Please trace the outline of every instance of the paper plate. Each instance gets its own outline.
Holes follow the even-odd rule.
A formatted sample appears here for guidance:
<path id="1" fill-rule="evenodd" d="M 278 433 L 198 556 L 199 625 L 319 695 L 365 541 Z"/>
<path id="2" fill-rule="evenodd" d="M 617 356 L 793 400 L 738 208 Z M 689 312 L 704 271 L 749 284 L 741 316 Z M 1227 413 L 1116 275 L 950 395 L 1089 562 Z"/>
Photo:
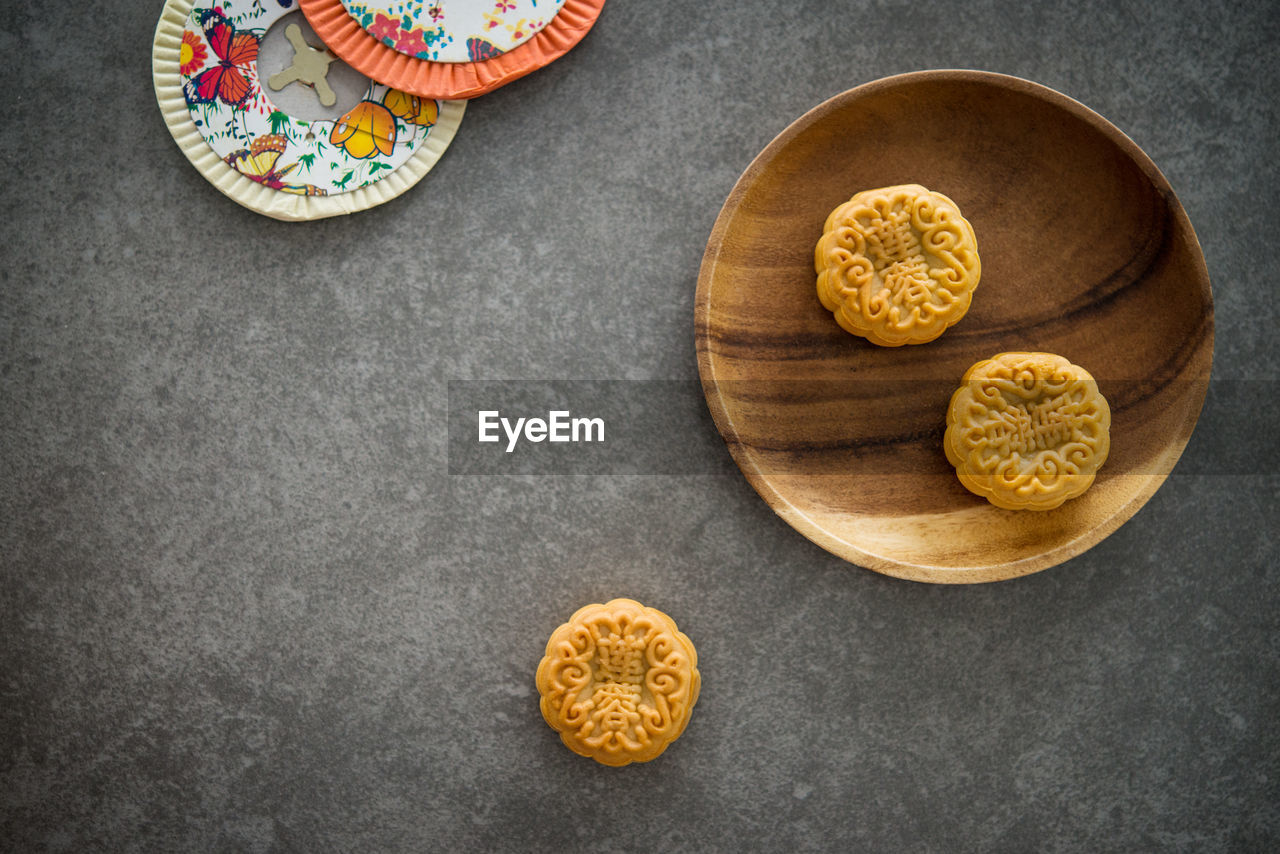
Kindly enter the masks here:
<path id="1" fill-rule="evenodd" d="M 365 31 L 388 47 L 417 59 L 438 62 L 469 62 L 487 59 L 507 52 L 532 38 L 553 20 L 565 0 L 512 0 L 341 0 L 342 4 Z"/>
<path id="2" fill-rule="evenodd" d="M 575 46 L 593 26 L 603 7 L 605 0 L 567 0 L 545 28 L 510 51 L 480 61 L 460 62 L 433 62 L 415 58 L 385 45 L 367 32 L 342 4 L 342 0 L 300 0 L 300 5 L 310 24 L 329 48 L 352 67 L 372 79 L 405 92 L 423 97 L 443 99 L 469 99 L 492 91 L 554 61 Z"/>
<path id="3" fill-rule="evenodd" d="M 153 83 L 166 125 L 188 159 L 215 186 L 238 203 L 265 215 L 284 220 L 310 220 L 362 210 L 399 196 L 431 170 L 453 138 L 466 106 L 464 101 L 428 101 L 373 83 L 358 104 L 337 120 L 304 121 L 285 114 L 274 106 L 260 82 L 257 64 L 258 47 L 268 28 L 291 10 L 278 5 L 226 0 L 214 8 L 193 8 L 193 0 L 167 0 L 156 30 L 153 52 Z"/>
<path id="4" fill-rule="evenodd" d="M 1192 434 L 1207 390 L 1213 351 L 1213 301 L 1208 272 L 1193 228 L 1167 180 L 1136 144 L 1106 120 L 1069 97 L 1025 80 L 986 72 L 942 70 L 901 75 L 858 86 L 810 110 L 777 136 L 745 170 L 726 201 L 709 238 L 697 285 L 695 328 L 700 373 L 710 410 L 736 462 L 767 503 L 801 534 L 849 561 L 889 575 L 929 582 L 968 583 L 1011 578 L 1055 565 L 1089 549 L 1134 515 L 1163 483 Z M 1111 407 L 1110 455 L 1087 492 L 1054 510 L 1002 510 L 963 488 L 943 448 L 948 403 L 970 365 L 1008 350 L 1058 353 L 1091 373 Z M 982 272 L 967 315 L 931 343 L 882 348 L 842 330 L 816 294 L 815 247 L 829 213 L 861 190 L 916 182 L 953 200 L 974 228 Z"/>

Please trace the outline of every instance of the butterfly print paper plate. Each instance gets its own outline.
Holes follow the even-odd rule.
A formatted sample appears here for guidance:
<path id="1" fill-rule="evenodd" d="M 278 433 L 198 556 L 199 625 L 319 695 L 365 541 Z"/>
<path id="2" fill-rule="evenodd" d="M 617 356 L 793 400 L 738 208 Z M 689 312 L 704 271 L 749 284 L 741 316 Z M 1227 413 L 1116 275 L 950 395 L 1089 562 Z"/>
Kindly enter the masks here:
<path id="1" fill-rule="evenodd" d="M 308 20 L 325 44 L 349 65 L 371 79 L 421 97 L 447 99 L 469 99 L 490 92 L 554 61 L 575 46 L 591 29 L 603 8 L 604 0 L 566 0 L 540 30 L 530 26 L 530 19 L 514 15 L 528 0 L 489 0 L 469 3 L 459 0 L 418 3 L 411 0 L 402 7 L 415 9 L 415 17 L 404 15 L 399 20 L 379 18 L 376 7 L 391 0 L 348 0 L 351 12 L 342 0 L 298 0 Z M 441 22 L 465 6 L 486 6 L 492 19 L 479 19 L 493 25 L 468 34 L 461 24 L 456 32 L 448 31 Z M 540 0 L 539 10 L 545 2 L 549 15 L 556 5 L 552 0 Z M 442 17 L 433 21 L 433 12 Z"/>
<path id="2" fill-rule="evenodd" d="M 168 0 L 157 27 L 153 57 L 153 75 L 158 101 L 170 131 L 186 155 L 208 180 L 237 202 L 262 214 L 285 220 L 311 220 L 365 209 L 392 199 L 416 183 L 432 168 L 451 141 L 465 109 L 465 102 L 424 99 L 372 83 L 356 105 L 336 120 L 305 121 L 284 113 L 267 98 L 258 69 L 259 46 L 268 28 L 291 10 L 275 0 L 226 0 L 211 7 L 193 6 L 193 0 Z"/>

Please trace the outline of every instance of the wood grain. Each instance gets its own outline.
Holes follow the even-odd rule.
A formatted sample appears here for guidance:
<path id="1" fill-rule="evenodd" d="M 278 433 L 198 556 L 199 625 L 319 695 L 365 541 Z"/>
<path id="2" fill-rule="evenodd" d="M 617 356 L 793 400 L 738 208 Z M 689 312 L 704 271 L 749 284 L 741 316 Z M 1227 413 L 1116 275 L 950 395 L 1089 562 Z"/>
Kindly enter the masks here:
<path id="1" fill-rule="evenodd" d="M 700 371 L 710 410 L 738 465 L 769 505 L 801 533 L 846 560 L 884 573 L 920 581 L 962 583 L 1004 579 L 1046 568 L 1085 551 L 1130 518 L 1162 484 L 1190 438 L 1207 389 L 1213 350 L 1213 307 L 1209 276 L 1192 226 L 1164 176 L 1139 148 L 1106 120 L 1062 94 L 1018 78 L 975 71 L 930 71 L 892 77 L 852 89 L 816 107 L 787 128 L 750 164 L 729 195 L 709 238 L 698 281 L 695 326 Z M 1059 353 L 1094 374 L 1113 411 L 1111 455 L 1090 491 L 1055 511 L 1001 511 L 961 487 L 941 448 L 947 402 L 969 365 L 1009 349 Z M 812 252 L 829 211 L 862 189 L 915 182 L 953 198 L 975 229 L 983 273 L 969 313 L 936 341 L 916 346 L 881 348 L 841 330 L 816 296 Z"/>

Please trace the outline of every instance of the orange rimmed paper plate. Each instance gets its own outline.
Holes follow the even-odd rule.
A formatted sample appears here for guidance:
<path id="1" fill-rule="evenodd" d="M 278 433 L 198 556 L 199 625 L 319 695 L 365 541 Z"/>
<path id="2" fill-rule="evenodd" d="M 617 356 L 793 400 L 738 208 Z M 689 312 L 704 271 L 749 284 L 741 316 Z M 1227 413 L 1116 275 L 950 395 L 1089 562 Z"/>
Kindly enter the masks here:
<path id="1" fill-rule="evenodd" d="M 464 62 L 436 62 L 417 58 L 389 47 L 370 34 L 339 0 L 300 0 L 301 8 L 317 34 L 336 55 L 365 76 L 391 87 L 421 97 L 440 99 L 471 99 L 487 93 L 543 67 L 567 53 L 589 32 L 603 8 L 604 0 L 566 0 L 554 18 L 534 36 L 511 50 L 488 59 Z"/>

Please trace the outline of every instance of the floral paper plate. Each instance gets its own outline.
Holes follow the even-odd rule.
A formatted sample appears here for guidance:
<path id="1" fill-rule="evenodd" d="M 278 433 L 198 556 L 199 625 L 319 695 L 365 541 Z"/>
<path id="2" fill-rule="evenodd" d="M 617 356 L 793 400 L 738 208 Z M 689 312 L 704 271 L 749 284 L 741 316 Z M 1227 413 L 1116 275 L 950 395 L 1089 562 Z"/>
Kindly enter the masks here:
<path id="1" fill-rule="evenodd" d="M 495 42 L 472 42 L 468 48 L 470 61 L 435 61 L 419 58 L 417 40 L 411 33 L 421 25 L 406 19 L 385 22 L 380 30 L 375 16 L 370 18 L 370 32 L 361 25 L 367 10 L 357 20 L 340 0 L 300 0 L 300 5 L 312 27 L 329 48 L 352 67 L 369 78 L 419 97 L 446 99 L 469 99 L 488 93 L 554 61 L 575 46 L 593 26 L 604 5 L 604 0 L 566 0 L 545 27 L 507 49 Z M 397 45 L 397 33 L 410 32 L 399 50 L 384 43 L 383 36 Z M 553 0 L 540 0 L 550 7 Z M 380 33 L 379 37 L 370 34 L 371 30 Z"/>
<path id="2" fill-rule="evenodd" d="M 195 7 L 192 0 L 168 0 L 157 27 L 153 55 L 153 76 L 158 102 L 171 133 L 191 162 L 213 184 L 238 203 L 271 217 L 286 220 L 309 220 L 366 209 L 396 197 L 422 178 L 434 165 L 454 137 L 466 102 L 426 100 L 379 84 L 371 84 L 357 104 L 336 120 L 304 121 L 284 113 L 271 102 L 258 72 L 258 51 L 267 29 L 292 10 L 254 0 L 224 0 L 214 7 Z"/>
<path id="3" fill-rule="evenodd" d="M 436 62 L 468 62 L 484 60 L 506 53 L 532 38 L 552 21 L 563 5 L 565 0 L 421 0 L 341 0 L 342 4 L 365 31 L 388 47 L 414 58 Z"/>

